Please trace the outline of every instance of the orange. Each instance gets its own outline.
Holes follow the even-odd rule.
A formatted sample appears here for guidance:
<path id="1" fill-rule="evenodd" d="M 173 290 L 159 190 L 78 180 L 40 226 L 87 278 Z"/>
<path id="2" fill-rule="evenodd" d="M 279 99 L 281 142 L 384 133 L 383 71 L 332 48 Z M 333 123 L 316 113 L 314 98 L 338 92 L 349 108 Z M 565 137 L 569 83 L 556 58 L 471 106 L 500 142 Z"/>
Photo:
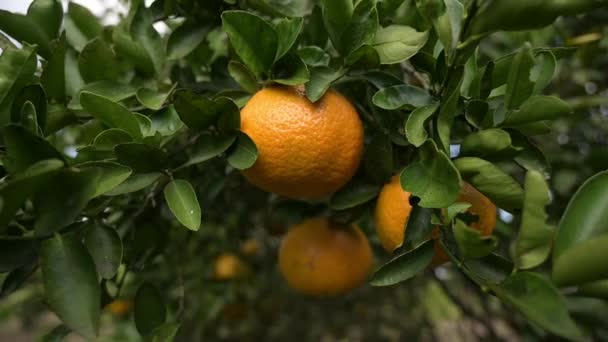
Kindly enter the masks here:
<path id="1" fill-rule="evenodd" d="M 323 218 L 312 218 L 292 227 L 283 240 L 279 252 L 279 263 L 280 271 L 290 287 L 301 293 L 316 296 L 326 296 L 337 295 L 360 286 L 365 282 L 373 266 L 373 260 L 372 251 L 367 238 L 358 227 L 333 222 Z"/>
<path id="2" fill-rule="evenodd" d="M 123 316 L 131 312 L 132 308 L 133 308 L 133 304 L 131 300 L 123 299 L 116 299 L 107 305 L 106 308 L 108 311 L 117 316 Z"/>
<path id="3" fill-rule="evenodd" d="M 238 256 L 233 253 L 224 253 L 215 258 L 214 269 L 214 275 L 215 279 L 220 280 L 230 280 L 235 279 L 242 278 L 246 277 L 249 273 L 249 268 Z"/>
<path id="4" fill-rule="evenodd" d="M 261 248 L 260 244 L 257 239 L 252 238 L 243 242 L 240 247 L 240 251 L 242 255 L 247 256 L 256 256 L 260 254 Z"/>
<path id="5" fill-rule="evenodd" d="M 271 86 L 258 91 L 241 111 L 241 128 L 256 144 L 258 151 L 258 159 L 252 167 L 242 172 L 249 182 L 266 191 L 296 199 L 319 199 L 331 194 L 346 184 L 356 172 L 362 156 L 364 135 L 362 124 L 357 112 L 347 99 L 333 90 L 329 90 L 320 100 L 314 103 L 308 100 L 301 87 Z"/>
<path id="6" fill-rule="evenodd" d="M 391 253 L 403 243 L 405 233 L 404 227 L 409 216 L 412 208 L 409 202 L 410 193 L 403 190 L 400 184 L 399 176 L 397 175 L 392 178 L 390 183 L 386 184 L 382 189 L 378 197 L 375 213 L 375 219 L 376 231 L 385 250 Z M 496 225 L 496 206 L 485 196 L 468 183 L 464 182 L 457 201 L 471 204 L 468 213 L 478 216 L 478 221 L 471 224 L 471 227 L 480 231 L 483 236 L 491 235 Z M 435 255 L 433 263 L 435 265 L 443 263 L 449 260 L 438 241 L 435 244 Z M 436 228 L 431 237 L 437 240 L 439 233 Z"/>

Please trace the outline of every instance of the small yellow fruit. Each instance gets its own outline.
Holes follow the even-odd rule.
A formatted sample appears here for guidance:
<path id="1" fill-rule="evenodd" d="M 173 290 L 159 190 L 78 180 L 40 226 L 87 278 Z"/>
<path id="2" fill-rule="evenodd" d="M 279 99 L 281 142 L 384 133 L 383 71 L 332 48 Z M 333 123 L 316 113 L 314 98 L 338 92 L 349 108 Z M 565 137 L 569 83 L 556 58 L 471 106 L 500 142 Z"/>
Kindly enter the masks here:
<path id="1" fill-rule="evenodd" d="M 224 253 L 215 258 L 214 269 L 214 278 L 218 280 L 230 280 L 243 278 L 249 275 L 250 271 L 248 266 L 236 255 L 233 253 Z"/>

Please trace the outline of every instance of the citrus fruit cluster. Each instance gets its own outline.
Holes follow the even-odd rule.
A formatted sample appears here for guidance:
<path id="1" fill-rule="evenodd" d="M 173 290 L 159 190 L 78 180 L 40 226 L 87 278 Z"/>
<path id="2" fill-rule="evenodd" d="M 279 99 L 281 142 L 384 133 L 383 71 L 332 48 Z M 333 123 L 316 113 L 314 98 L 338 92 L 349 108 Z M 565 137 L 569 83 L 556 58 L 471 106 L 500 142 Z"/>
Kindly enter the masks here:
<path id="1" fill-rule="evenodd" d="M 326 198 L 348 183 L 358 169 L 364 150 L 364 132 L 363 125 L 355 108 L 344 96 L 330 89 L 320 100 L 314 103 L 308 100 L 302 87 L 291 87 L 274 85 L 264 88 L 255 94 L 241 111 L 241 130 L 253 140 L 258 150 L 258 159 L 252 167 L 243 171 L 243 175 L 251 183 L 263 190 L 294 199 L 316 200 Z M 373 266 L 373 255 L 368 239 L 359 227 L 338 223 L 326 218 L 312 218 L 292 227 L 283 239 L 279 254 L 279 268 L 290 287 L 305 294 L 321 296 L 336 295 L 360 286 L 365 282 Z M 404 229 L 411 210 L 409 199 L 410 194 L 404 191 L 396 175 L 390 183 L 384 186 L 378 198 L 375 218 L 377 233 L 385 249 L 390 253 L 403 242 Z M 483 235 L 491 234 L 496 222 L 496 208 L 492 202 L 470 185 L 465 182 L 458 201 L 471 203 L 470 212 L 480 218 L 471 226 L 481 231 Z M 435 266 L 448 260 L 440 245 L 436 244 Z"/>

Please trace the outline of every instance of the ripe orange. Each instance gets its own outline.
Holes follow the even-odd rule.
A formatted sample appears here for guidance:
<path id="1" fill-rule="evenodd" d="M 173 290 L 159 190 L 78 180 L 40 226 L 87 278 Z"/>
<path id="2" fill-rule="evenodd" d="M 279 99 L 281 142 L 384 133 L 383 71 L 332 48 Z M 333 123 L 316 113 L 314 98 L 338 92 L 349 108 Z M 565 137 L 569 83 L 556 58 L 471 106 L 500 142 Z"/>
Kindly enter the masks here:
<path id="1" fill-rule="evenodd" d="M 279 252 L 279 269 L 291 288 L 303 293 L 316 296 L 324 296 L 337 295 L 360 286 L 365 282 L 373 265 L 372 251 L 367 238 L 359 228 L 330 221 L 324 218 L 313 218 L 296 225 L 291 228 L 282 242 Z"/>
<path id="2" fill-rule="evenodd" d="M 133 304 L 131 300 L 123 299 L 116 299 L 108 304 L 106 307 L 107 310 L 114 315 L 119 316 L 123 316 L 131 312 L 132 308 L 133 308 Z"/>
<path id="3" fill-rule="evenodd" d="M 403 241 L 404 237 L 404 227 L 409 216 L 412 208 L 409 202 L 409 198 L 410 194 L 402 189 L 400 183 L 399 176 L 397 175 L 392 178 L 390 183 L 386 184 L 381 191 L 378 197 L 375 213 L 375 219 L 376 231 L 385 250 L 392 253 Z M 485 196 L 468 183 L 464 182 L 457 201 L 471 204 L 468 212 L 478 217 L 478 221 L 471 224 L 471 227 L 480 231 L 483 236 L 491 235 L 496 225 L 496 206 Z M 438 241 L 435 245 L 435 253 L 433 264 L 437 265 L 445 262 L 449 260 Z M 439 235 L 436 229 L 431 236 L 436 239 Z"/>
<path id="4" fill-rule="evenodd" d="M 215 258 L 214 269 L 214 278 L 218 280 L 229 280 L 243 278 L 247 276 L 250 271 L 248 266 L 236 255 L 232 253 L 224 253 Z"/>
<path id="5" fill-rule="evenodd" d="M 240 251 L 242 255 L 247 256 L 255 256 L 259 255 L 261 251 L 261 247 L 259 241 L 253 238 L 252 238 L 243 242 L 240 247 Z"/>
<path id="6" fill-rule="evenodd" d="M 346 184 L 356 172 L 362 156 L 364 134 L 362 124 L 357 112 L 347 99 L 333 90 L 329 90 L 318 102 L 312 103 L 306 97 L 302 88 L 282 86 L 271 86 L 263 89 L 255 94 L 241 111 L 241 128 L 256 144 L 258 151 L 258 159 L 254 165 L 243 172 L 248 181 L 266 191 L 297 199 L 319 199 L 331 194 Z"/>

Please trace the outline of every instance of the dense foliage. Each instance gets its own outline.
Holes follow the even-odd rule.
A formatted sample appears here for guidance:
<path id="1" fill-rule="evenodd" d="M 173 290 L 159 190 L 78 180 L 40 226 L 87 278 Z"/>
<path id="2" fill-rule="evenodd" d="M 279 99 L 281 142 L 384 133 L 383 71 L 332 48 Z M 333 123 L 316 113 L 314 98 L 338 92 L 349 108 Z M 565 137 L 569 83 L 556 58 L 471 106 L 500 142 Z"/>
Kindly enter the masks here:
<path id="1" fill-rule="evenodd" d="M 0 11 L 0 115 L 2 150 L 0 193 L 0 296 L 10 309 L 16 294 L 28 294 L 23 302 L 41 301 L 64 322 L 46 336 L 57 339 L 74 332 L 88 338 L 99 336 L 104 309 L 125 298 L 133 301 L 133 320 L 124 321 L 146 339 L 162 341 L 228 337 L 285 339 L 289 334 L 305 334 L 316 341 L 321 333 L 305 323 L 329 309 L 340 314 L 319 324 L 326 330 L 364 324 L 343 319 L 353 306 L 371 325 L 362 338 L 377 338 L 383 320 L 412 338 L 428 337 L 434 316 L 464 315 L 486 327 L 485 337 L 502 338 L 491 317 L 510 326 L 509 332 L 536 338 L 558 336 L 565 339 L 606 338 L 605 319 L 593 316 L 608 306 L 592 298 L 608 298 L 608 205 L 607 122 L 604 96 L 586 96 L 606 87 L 608 1 L 602 0 L 328 0 L 312 1 L 284 0 L 155 0 L 147 8 L 143 1 L 131 1 L 128 14 L 115 26 L 106 26 L 84 7 L 71 2 L 65 9 L 58 0 L 34 0 L 26 15 Z M 264 192 L 247 183 L 239 172 L 254 165 L 258 157 L 256 143 L 240 130 L 240 111 L 254 92 L 272 84 L 302 86 L 309 101 L 316 102 L 332 87 L 348 98 L 356 108 L 365 126 L 365 157 L 352 181 L 329 198 L 318 201 L 293 200 Z M 338 222 L 359 224 L 374 243 L 378 266 L 367 287 L 346 298 L 304 299 L 286 289 L 276 270 L 277 243 L 289 226 L 312 216 L 327 216 Z M 402 246 L 389 256 L 380 249 L 371 224 L 377 193 L 397 173 L 402 187 L 416 197 Z M 456 202 L 463 180 L 471 184 L 499 207 L 503 218 L 494 236 L 484 236 L 470 227 L 475 218 L 466 213 L 468 205 Z M 396 303 L 407 305 L 422 296 L 421 312 L 388 312 L 388 316 L 409 315 L 409 320 L 371 318 L 370 309 Z M 453 263 L 432 271 L 432 230 L 439 227 L 439 242 Z M 246 261 L 234 261 L 235 276 L 217 276 L 216 256 L 229 251 Z M 223 331 L 231 319 L 242 322 Z"/>

